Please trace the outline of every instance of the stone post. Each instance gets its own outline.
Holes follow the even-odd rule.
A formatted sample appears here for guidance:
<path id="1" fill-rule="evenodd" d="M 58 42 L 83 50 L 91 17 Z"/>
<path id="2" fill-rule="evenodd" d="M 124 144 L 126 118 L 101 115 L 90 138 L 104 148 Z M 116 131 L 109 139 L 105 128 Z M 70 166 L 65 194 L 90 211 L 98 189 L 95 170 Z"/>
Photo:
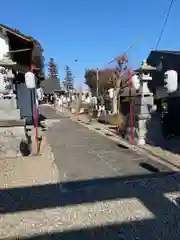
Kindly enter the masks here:
<path id="1" fill-rule="evenodd" d="M 147 127 L 147 123 L 151 118 L 151 111 L 153 108 L 154 104 L 154 100 L 153 93 L 149 90 L 148 86 L 148 82 L 152 80 L 152 76 L 151 73 L 157 69 L 149 65 L 144 61 L 141 66 L 137 71 L 139 75 L 140 84 L 140 88 L 135 98 L 134 105 L 135 125 L 135 135 L 137 142 L 137 144 L 141 145 L 145 145 L 146 143 Z"/>
<path id="2" fill-rule="evenodd" d="M 118 90 L 114 89 L 113 100 L 113 114 L 116 114 L 117 112 L 117 95 L 116 91 Z"/>

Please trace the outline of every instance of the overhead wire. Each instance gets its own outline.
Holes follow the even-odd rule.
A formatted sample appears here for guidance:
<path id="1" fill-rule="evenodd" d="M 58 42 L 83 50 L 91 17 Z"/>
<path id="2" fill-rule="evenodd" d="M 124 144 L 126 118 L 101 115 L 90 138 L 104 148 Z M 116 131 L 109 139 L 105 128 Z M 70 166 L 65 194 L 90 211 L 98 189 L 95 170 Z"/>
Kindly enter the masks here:
<path id="1" fill-rule="evenodd" d="M 156 49 L 157 50 L 161 41 L 163 34 L 167 25 L 168 20 L 172 9 L 173 3 L 174 5 L 175 0 L 171 0 L 171 1 L 169 5 L 167 13 L 165 19 L 163 26 L 161 31 L 157 42 L 155 50 Z"/>

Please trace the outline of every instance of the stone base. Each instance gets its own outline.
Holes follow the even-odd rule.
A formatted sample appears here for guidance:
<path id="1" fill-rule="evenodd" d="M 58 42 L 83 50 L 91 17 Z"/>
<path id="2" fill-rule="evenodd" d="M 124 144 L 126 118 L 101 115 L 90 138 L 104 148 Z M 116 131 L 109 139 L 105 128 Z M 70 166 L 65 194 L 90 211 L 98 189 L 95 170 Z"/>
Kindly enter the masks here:
<path id="1" fill-rule="evenodd" d="M 20 149 L 20 145 L 22 141 L 22 140 L 26 141 L 25 131 L 24 127 L 20 126 L 16 127 L 0 127 L 0 159 L 5 158 L 12 158 L 17 157 L 22 155 Z"/>
<path id="2" fill-rule="evenodd" d="M 133 127 L 134 135 L 134 143 L 138 145 L 145 145 L 146 143 L 147 126 L 147 121 L 148 123 L 149 118 L 143 119 L 145 118 L 139 119 L 136 118 L 135 122 L 134 123 L 134 129 Z M 132 132 L 131 134 L 132 130 L 130 125 L 130 121 L 128 121 L 128 127 L 127 127 L 125 136 L 126 140 L 130 141 L 131 143 L 132 139 L 131 139 L 132 137 Z"/>
<path id="3" fill-rule="evenodd" d="M 140 138 L 138 141 L 138 145 L 145 145 L 146 143 L 145 138 Z"/>

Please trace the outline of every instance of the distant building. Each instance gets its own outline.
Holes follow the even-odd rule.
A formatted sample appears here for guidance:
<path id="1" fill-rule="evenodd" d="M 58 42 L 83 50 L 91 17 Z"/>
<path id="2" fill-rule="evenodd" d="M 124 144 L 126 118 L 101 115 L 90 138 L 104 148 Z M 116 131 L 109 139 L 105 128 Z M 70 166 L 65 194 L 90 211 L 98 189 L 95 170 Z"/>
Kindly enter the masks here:
<path id="1" fill-rule="evenodd" d="M 180 136 L 180 128 L 179 124 L 180 120 L 180 87 L 179 89 L 180 83 L 180 51 L 175 51 L 159 50 L 157 51 L 151 51 L 147 59 L 147 61 L 150 65 L 155 66 L 157 67 L 157 71 L 152 74 L 152 80 L 150 86 L 151 89 L 154 94 L 155 99 L 157 106 L 157 111 L 161 113 L 164 111 L 163 106 L 167 106 L 165 111 L 169 114 L 168 115 L 167 125 L 164 125 L 167 132 L 172 134 L 172 133 L 177 136 Z M 177 91 L 176 91 L 172 93 L 168 93 L 165 88 L 165 84 L 164 80 L 165 78 L 164 73 L 168 70 L 175 70 L 178 74 L 178 86 Z"/>
<path id="2" fill-rule="evenodd" d="M 53 94 L 55 92 L 60 92 L 62 89 L 60 85 L 60 81 L 59 79 L 55 77 L 52 77 L 44 81 L 42 85 L 43 85 L 43 90 L 45 95 Z"/>

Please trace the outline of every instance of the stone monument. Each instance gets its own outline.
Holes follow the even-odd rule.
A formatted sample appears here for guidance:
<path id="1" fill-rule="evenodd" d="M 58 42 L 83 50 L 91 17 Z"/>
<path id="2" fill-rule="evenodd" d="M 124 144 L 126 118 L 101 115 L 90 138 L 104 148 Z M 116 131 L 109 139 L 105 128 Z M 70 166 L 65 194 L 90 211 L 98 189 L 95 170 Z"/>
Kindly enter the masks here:
<path id="1" fill-rule="evenodd" d="M 20 118 L 20 113 L 18 109 L 17 110 L 17 105 L 16 96 L 13 92 L 14 88 L 14 83 L 13 85 L 14 77 L 15 77 L 12 71 L 13 66 L 17 64 L 11 60 L 8 56 L 4 56 L 3 58 L 0 58 L 0 120 L 19 120 Z"/>
<path id="2" fill-rule="evenodd" d="M 135 124 L 134 122 L 135 130 L 135 136 L 137 143 L 137 144 L 142 145 L 146 144 L 147 124 L 147 123 L 151 118 L 151 112 L 155 109 L 153 93 L 149 91 L 148 84 L 150 80 L 151 82 L 152 78 L 152 72 L 157 70 L 156 69 L 156 68 L 149 65 L 144 60 L 140 68 L 136 71 L 138 75 L 139 79 L 139 89 L 137 90 L 137 94 L 134 101 L 134 106 Z"/>
<path id="3" fill-rule="evenodd" d="M 20 148 L 20 146 L 22 139 L 26 139 L 24 127 L 23 125 L 19 125 L 20 119 L 20 111 L 17 107 L 17 103 L 16 94 L 14 94 L 14 79 L 15 77 L 12 70 L 16 63 L 12 61 L 8 55 L 6 54 L 0 54 L 0 159 L 7 158 L 16 157 L 21 155 Z"/>

